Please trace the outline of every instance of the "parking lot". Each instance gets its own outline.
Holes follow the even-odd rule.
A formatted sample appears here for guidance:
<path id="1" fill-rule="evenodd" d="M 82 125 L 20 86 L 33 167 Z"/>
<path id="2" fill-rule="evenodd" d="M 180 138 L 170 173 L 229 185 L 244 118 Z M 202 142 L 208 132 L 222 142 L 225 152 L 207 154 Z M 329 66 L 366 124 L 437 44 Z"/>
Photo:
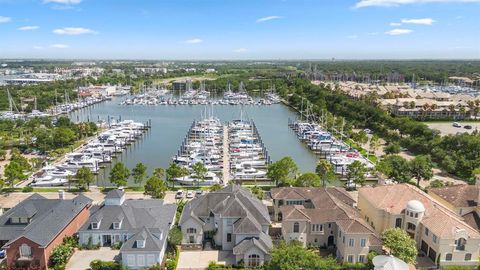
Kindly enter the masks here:
<path id="1" fill-rule="evenodd" d="M 478 122 L 460 122 L 458 123 L 462 126 L 460 127 L 455 127 L 453 126 L 453 122 L 439 122 L 437 123 L 434 122 L 430 123 L 426 123 L 430 128 L 434 129 L 439 130 L 442 136 L 459 133 L 471 133 L 476 130 L 480 130 L 480 123 Z M 467 125 L 468 125 L 472 127 L 471 129 L 467 129 L 463 127 Z"/>

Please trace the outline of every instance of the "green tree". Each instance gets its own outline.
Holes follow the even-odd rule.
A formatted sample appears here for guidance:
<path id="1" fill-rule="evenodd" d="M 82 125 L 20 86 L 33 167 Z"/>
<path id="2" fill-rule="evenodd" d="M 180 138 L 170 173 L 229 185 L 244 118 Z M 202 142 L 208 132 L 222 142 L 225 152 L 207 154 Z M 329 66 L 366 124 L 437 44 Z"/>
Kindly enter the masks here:
<path id="1" fill-rule="evenodd" d="M 430 180 L 433 176 L 433 166 L 430 157 L 431 156 L 419 155 L 409 162 L 410 168 L 410 173 L 417 181 L 417 186 L 419 186 L 421 180 L 425 180 L 426 181 Z"/>
<path id="2" fill-rule="evenodd" d="M 196 182 L 197 180 L 197 184 L 199 184 L 198 181 L 202 181 L 203 182 L 205 178 L 208 171 L 204 164 L 202 162 L 198 162 L 192 165 L 192 170 L 194 171 Z"/>
<path id="3" fill-rule="evenodd" d="M 263 194 L 264 194 L 263 190 L 258 186 L 256 185 L 251 188 L 251 192 L 260 200 L 264 199 L 263 198 Z"/>
<path id="4" fill-rule="evenodd" d="M 121 162 L 117 162 L 114 166 L 110 173 L 110 179 L 109 177 L 110 182 L 114 184 L 118 187 L 127 185 L 127 181 L 130 176 L 130 172 L 126 166 Z"/>
<path id="5" fill-rule="evenodd" d="M 93 183 L 95 177 L 94 175 L 89 168 L 85 167 L 81 167 L 76 173 L 74 177 L 73 177 L 76 187 L 80 189 L 84 189 L 89 190 L 90 184 Z"/>
<path id="6" fill-rule="evenodd" d="M 209 190 L 210 192 L 214 192 L 219 190 L 223 188 L 220 184 L 215 184 L 211 186 L 210 186 Z"/>
<path id="7" fill-rule="evenodd" d="M 291 185 L 293 182 L 293 180 L 296 175 L 298 171 L 298 167 L 291 157 L 285 157 L 273 163 L 268 166 L 267 175 L 268 178 L 275 182 L 276 185 Z"/>
<path id="8" fill-rule="evenodd" d="M 168 240 L 170 244 L 175 245 L 180 245 L 183 237 L 182 234 L 182 233 L 179 227 L 175 226 L 175 227 L 171 229 L 168 235 Z"/>
<path id="9" fill-rule="evenodd" d="M 380 140 L 379 136 L 375 135 L 373 135 L 370 140 L 369 147 L 371 152 L 375 155 L 376 150 L 379 148 L 380 144 Z"/>
<path id="10" fill-rule="evenodd" d="M 380 161 L 377 166 L 377 170 L 385 174 L 388 178 L 401 183 L 408 182 L 410 181 L 412 177 L 410 173 L 410 165 L 408 161 L 402 157 L 397 155 L 389 155 Z"/>
<path id="11" fill-rule="evenodd" d="M 188 170 L 188 169 L 185 168 L 180 166 L 175 163 L 171 163 L 169 167 L 167 168 L 165 172 L 167 179 L 167 181 L 171 181 L 172 182 L 172 186 L 174 186 L 174 183 L 175 179 L 180 178 L 186 176 L 190 174 Z"/>
<path id="12" fill-rule="evenodd" d="M 362 130 L 357 133 L 355 133 L 353 134 L 353 138 L 356 142 L 360 144 L 364 144 L 368 142 L 368 137 L 367 133 L 363 130 Z"/>
<path id="13" fill-rule="evenodd" d="M 321 185 L 321 181 L 320 177 L 316 174 L 312 172 L 306 172 L 308 173 L 301 174 L 295 181 L 295 186 L 302 187 L 318 187 Z"/>
<path id="14" fill-rule="evenodd" d="M 397 143 L 389 143 L 384 149 L 385 153 L 388 154 L 398 154 L 401 150 L 401 148 L 399 144 Z"/>
<path id="15" fill-rule="evenodd" d="M 144 189 L 145 189 L 144 194 L 149 195 L 153 198 L 159 199 L 163 199 L 165 196 L 168 189 L 168 188 L 164 181 L 158 177 L 154 175 L 149 178 L 146 183 Z"/>
<path id="16" fill-rule="evenodd" d="M 132 169 L 132 173 L 131 173 L 134 180 L 135 184 L 141 184 L 147 176 L 147 167 L 142 163 L 137 163 L 135 167 Z"/>
<path id="17" fill-rule="evenodd" d="M 160 168 L 155 168 L 153 172 L 153 175 L 161 179 L 163 179 L 163 178 L 165 175 L 165 171 L 164 169 L 159 167 Z"/>
<path id="18" fill-rule="evenodd" d="M 73 249 L 72 247 L 68 245 L 61 244 L 54 247 L 50 256 L 50 264 L 53 268 L 54 269 L 65 269 L 65 266 L 68 260 L 73 253 Z"/>
<path id="19" fill-rule="evenodd" d="M 266 270 L 280 270 L 303 269 L 330 270 L 340 270 L 341 266 L 337 262 L 335 258 L 331 257 L 324 258 L 317 255 L 315 251 L 303 247 L 302 244 L 296 241 L 292 241 L 286 244 L 282 242 L 274 247 L 271 252 L 271 260 L 265 263 L 264 268 Z"/>
<path id="20" fill-rule="evenodd" d="M 13 187 L 16 181 L 26 180 L 26 176 L 23 172 L 23 169 L 20 164 L 14 161 L 12 161 L 7 165 L 5 166 L 4 175 L 6 178 L 6 184 L 11 187 Z"/>
<path id="21" fill-rule="evenodd" d="M 384 231 L 382 235 L 383 245 L 390 250 L 390 253 L 394 256 L 408 263 L 415 263 L 417 254 L 416 243 L 405 231 L 399 228 L 391 228 Z"/>
<path id="22" fill-rule="evenodd" d="M 325 187 L 327 186 L 327 183 L 332 183 L 336 178 L 335 172 L 334 172 L 332 164 L 327 160 L 325 159 L 320 159 L 318 162 L 315 170 L 317 174 L 321 179 L 322 183 L 322 186 Z"/>
<path id="23" fill-rule="evenodd" d="M 365 174 L 367 173 L 367 169 L 363 163 L 357 160 L 354 161 L 354 162 L 348 165 L 347 166 L 347 179 L 355 184 L 355 186 L 359 185 L 362 186 L 366 183 L 366 178 Z"/>
<path id="24" fill-rule="evenodd" d="M 60 147 L 64 147 L 69 145 L 75 141 L 76 137 L 76 135 L 74 131 L 69 128 L 64 127 L 60 127 L 55 129 L 54 128 L 53 137 L 53 143 L 54 145 L 58 145 Z"/>

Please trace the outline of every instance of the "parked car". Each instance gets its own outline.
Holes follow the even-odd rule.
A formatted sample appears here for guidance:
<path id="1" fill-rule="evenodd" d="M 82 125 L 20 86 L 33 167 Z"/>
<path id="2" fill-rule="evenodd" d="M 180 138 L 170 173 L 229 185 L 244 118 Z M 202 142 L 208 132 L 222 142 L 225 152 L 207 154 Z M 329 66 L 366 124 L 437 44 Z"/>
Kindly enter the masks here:
<path id="1" fill-rule="evenodd" d="M 372 131 L 370 129 L 366 128 L 365 130 L 364 128 L 364 132 L 368 134 L 372 134 Z"/>
<path id="2" fill-rule="evenodd" d="M 0 252 L 0 259 L 2 259 L 6 257 L 6 251 L 3 249 L 1 249 Z"/>
<path id="3" fill-rule="evenodd" d="M 461 128 L 462 127 L 458 122 L 454 122 L 453 125 L 453 127 Z"/>
<path id="4" fill-rule="evenodd" d="M 465 125 L 464 128 L 467 129 L 471 129 L 474 128 L 470 125 Z"/>
<path id="5" fill-rule="evenodd" d="M 182 190 L 178 190 L 175 196 L 175 199 L 182 199 L 184 196 L 184 191 Z"/>
<path id="6" fill-rule="evenodd" d="M 190 190 L 188 191 L 187 192 L 186 197 L 187 199 L 191 199 L 194 198 L 194 192 Z"/>
<path id="7" fill-rule="evenodd" d="M 197 190 L 195 193 L 196 197 L 198 197 L 204 194 L 204 191 L 202 190 Z"/>

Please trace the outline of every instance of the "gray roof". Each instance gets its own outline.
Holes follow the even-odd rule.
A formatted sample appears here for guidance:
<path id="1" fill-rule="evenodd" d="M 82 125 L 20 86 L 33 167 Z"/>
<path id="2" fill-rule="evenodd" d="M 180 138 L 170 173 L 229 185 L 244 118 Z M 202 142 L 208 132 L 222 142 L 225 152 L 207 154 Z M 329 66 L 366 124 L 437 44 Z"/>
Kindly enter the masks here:
<path id="1" fill-rule="evenodd" d="M 172 204 L 164 204 L 162 200 L 151 199 L 147 200 L 127 200 L 121 205 L 106 205 L 96 206 L 91 209 L 91 215 L 88 221 L 81 228 L 78 232 L 93 231 L 106 231 L 113 230 L 113 223 L 121 221 L 121 226 L 120 230 L 132 233 L 136 233 L 143 228 L 147 228 L 151 231 L 155 232 L 168 231 L 174 220 L 176 209 L 176 205 Z M 100 225 L 99 229 L 92 230 L 91 225 L 92 222 L 100 222 Z"/>
<path id="2" fill-rule="evenodd" d="M 267 207 L 247 189 L 241 187 L 237 185 L 230 185 L 215 192 L 208 193 L 200 197 L 194 199 L 186 204 L 183 211 L 179 222 L 180 226 L 191 217 L 202 220 L 210 216 L 210 212 L 222 217 L 236 217 L 240 219 L 236 223 L 238 224 L 236 233 L 248 233 L 257 228 L 262 225 L 268 225 L 271 223 Z M 249 219 L 246 221 L 243 219 Z"/>
<path id="3" fill-rule="evenodd" d="M 106 198 L 120 198 L 124 196 L 125 192 L 122 190 L 118 189 L 114 189 L 112 190 L 111 190 L 107 193 Z"/>
<path id="4" fill-rule="evenodd" d="M 91 204 L 92 200 L 81 194 L 71 200 L 53 199 L 48 199 L 36 193 L 29 197 L 8 211 L 0 217 L 0 240 L 9 241 L 6 245 L 7 246 L 14 240 L 22 236 L 27 238 L 41 246 L 47 246 L 54 238 L 61 231 L 86 207 Z M 10 217 L 20 217 L 29 218 L 29 224 L 11 224 Z"/>
<path id="5" fill-rule="evenodd" d="M 165 241 L 166 241 L 167 236 L 165 232 L 162 236 L 162 240 L 159 233 L 154 233 L 148 228 L 144 227 L 135 234 L 122 245 L 120 252 L 130 251 L 142 251 L 140 252 L 149 251 L 155 251 L 160 252 Z M 145 248 L 137 248 L 137 240 L 145 240 Z"/>
<path id="6" fill-rule="evenodd" d="M 266 235 L 265 233 L 261 233 L 259 237 L 256 237 L 246 238 L 239 243 L 238 245 L 233 248 L 233 254 L 242 254 L 246 253 L 249 249 L 253 247 L 257 247 L 261 250 L 266 254 L 268 254 L 273 247 L 273 244 L 271 239 L 270 236 Z"/>

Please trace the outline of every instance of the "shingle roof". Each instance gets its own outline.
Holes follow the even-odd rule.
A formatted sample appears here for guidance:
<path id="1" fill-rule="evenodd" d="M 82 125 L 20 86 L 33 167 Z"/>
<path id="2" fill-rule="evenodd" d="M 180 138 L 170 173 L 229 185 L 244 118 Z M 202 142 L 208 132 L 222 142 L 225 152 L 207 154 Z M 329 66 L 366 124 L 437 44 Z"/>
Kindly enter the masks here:
<path id="1" fill-rule="evenodd" d="M 455 185 L 446 187 L 436 188 L 432 188 L 428 190 L 428 193 L 432 193 L 447 201 L 447 202 L 451 204 L 455 207 L 473 207 L 477 206 L 478 202 L 477 203 L 479 192 L 479 188 L 476 186 L 464 184 Z"/>
<path id="2" fill-rule="evenodd" d="M 120 198 L 124 196 L 125 192 L 122 190 L 118 189 L 114 189 L 112 190 L 111 190 L 107 193 L 106 198 Z"/>
<path id="3" fill-rule="evenodd" d="M 131 251 L 138 251 L 143 252 L 148 251 L 152 251 L 161 252 L 163 244 L 166 239 L 166 235 L 162 235 L 162 239 L 158 238 L 161 236 L 157 233 L 157 234 L 153 233 L 149 228 L 143 227 L 122 245 L 120 252 Z M 137 247 L 137 240 L 145 240 L 145 246 L 142 248 Z"/>
<path id="4" fill-rule="evenodd" d="M 271 239 L 270 236 L 266 235 L 265 233 L 261 233 L 259 237 L 256 237 L 246 238 L 233 248 L 233 254 L 237 255 L 238 254 L 243 254 L 253 247 L 257 247 L 261 250 L 266 254 L 268 254 L 273 247 L 273 244 Z"/>
<path id="5" fill-rule="evenodd" d="M 7 246 L 14 240 L 22 236 L 27 238 L 41 246 L 45 246 L 49 244 L 58 233 L 62 231 L 65 226 L 71 222 L 84 208 L 91 204 L 92 201 L 88 198 L 81 194 L 71 200 L 51 199 L 47 199 L 37 194 L 34 194 L 11 209 L 0 217 L 0 239 L 10 241 L 5 245 Z M 22 217 L 26 217 L 30 216 L 30 223 L 26 224 L 10 224 L 10 217 Z"/>
<path id="6" fill-rule="evenodd" d="M 375 208 L 383 210 L 393 214 L 403 214 L 407 203 L 412 200 L 418 200 L 423 204 L 426 210 L 421 221 L 422 224 L 439 237 L 448 238 L 453 238 L 456 230 L 466 230 L 470 237 L 475 238 L 480 238 L 480 235 L 475 228 L 473 228 L 464 221 L 462 217 L 458 216 L 457 214 L 441 204 L 424 192 L 414 186 L 406 184 L 398 184 L 396 185 L 389 185 L 373 187 L 364 187 L 359 190 L 359 197 L 365 198 Z"/>

